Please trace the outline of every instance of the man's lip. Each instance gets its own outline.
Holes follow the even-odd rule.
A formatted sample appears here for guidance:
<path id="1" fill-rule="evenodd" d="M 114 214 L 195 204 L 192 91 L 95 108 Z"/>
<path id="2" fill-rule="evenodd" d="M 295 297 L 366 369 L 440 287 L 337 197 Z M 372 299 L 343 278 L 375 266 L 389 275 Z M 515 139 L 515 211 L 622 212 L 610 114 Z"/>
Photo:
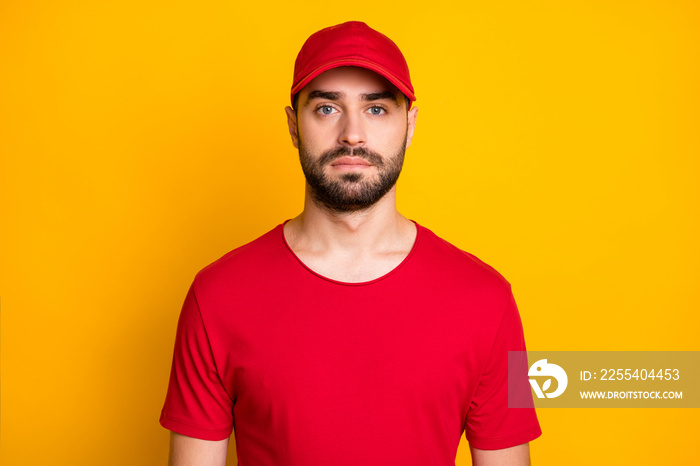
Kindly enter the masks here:
<path id="1" fill-rule="evenodd" d="M 372 164 L 366 160 L 360 157 L 345 156 L 335 160 L 330 164 L 333 166 L 343 165 L 366 166 L 371 166 Z"/>

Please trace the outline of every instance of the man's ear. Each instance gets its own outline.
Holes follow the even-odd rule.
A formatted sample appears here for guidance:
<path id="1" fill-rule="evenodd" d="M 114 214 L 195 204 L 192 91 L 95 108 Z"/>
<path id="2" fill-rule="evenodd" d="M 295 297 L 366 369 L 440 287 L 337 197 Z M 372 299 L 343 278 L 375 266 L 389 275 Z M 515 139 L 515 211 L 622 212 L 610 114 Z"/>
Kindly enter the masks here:
<path id="1" fill-rule="evenodd" d="M 407 126 L 406 144 L 406 148 L 410 147 L 415 129 L 418 110 L 418 108 L 414 106 L 408 111 L 407 118 L 408 128 Z"/>
<path id="2" fill-rule="evenodd" d="M 299 140 L 297 120 L 297 116 L 295 111 L 290 107 L 288 106 L 284 109 L 287 115 L 287 119 L 289 130 L 290 135 L 292 139 L 292 142 L 295 148 L 299 149 Z"/>

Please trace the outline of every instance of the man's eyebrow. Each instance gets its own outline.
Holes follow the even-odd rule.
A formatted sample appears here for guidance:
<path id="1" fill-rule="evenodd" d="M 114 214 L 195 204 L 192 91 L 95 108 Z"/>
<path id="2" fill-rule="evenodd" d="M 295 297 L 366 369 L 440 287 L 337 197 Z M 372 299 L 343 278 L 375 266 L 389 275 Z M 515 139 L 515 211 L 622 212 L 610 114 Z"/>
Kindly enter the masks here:
<path id="1" fill-rule="evenodd" d="M 362 95 L 362 100 L 369 102 L 379 100 L 390 100 L 394 102 L 399 107 L 399 101 L 395 93 L 388 90 L 380 92 L 363 94 Z"/>
<path id="2" fill-rule="evenodd" d="M 317 90 L 310 92 L 304 105 L 305 106 L 309 105 L 310 102 L 316 99 L 335 101 L 339 100 L 345 97 L 344 92 Z M 388 90 L 383 91 L 361 94 L 361 99 L 366 102 L 370 102 L 380 100 L 389 100 L 393 102 L 398 106 L 400 106 L 400 102 L 395 93 Z"/>
<path id="3" fill-rule="evenodd" d="M 317 99 L 336 101 L 343 97 L 344 93 L 340 92 L 336 92 L 319 90 L 313 90 L 308 96 L 306 101 L 305 106 L 309 104 L 312 100 Z"/>

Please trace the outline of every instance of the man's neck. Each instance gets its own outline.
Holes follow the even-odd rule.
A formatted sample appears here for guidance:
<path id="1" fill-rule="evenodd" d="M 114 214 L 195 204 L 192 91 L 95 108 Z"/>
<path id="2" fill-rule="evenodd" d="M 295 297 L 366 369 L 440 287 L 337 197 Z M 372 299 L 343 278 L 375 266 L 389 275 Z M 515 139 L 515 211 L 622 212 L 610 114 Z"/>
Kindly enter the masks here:
<path id="1" fill-rule="evenodd" d="M 409 244 L 409 250 L 415 238 L 415 225 L 397 211 L 395 186 L 378 202 L 366 209 L 350 212 L 336 212 L 315 204 L 307 190 L 304 211 L 285 225 L 285 236 L 293 249 L 317 254 L 334 253 L 370 254 L 396 250 L 397 246 Z"/>

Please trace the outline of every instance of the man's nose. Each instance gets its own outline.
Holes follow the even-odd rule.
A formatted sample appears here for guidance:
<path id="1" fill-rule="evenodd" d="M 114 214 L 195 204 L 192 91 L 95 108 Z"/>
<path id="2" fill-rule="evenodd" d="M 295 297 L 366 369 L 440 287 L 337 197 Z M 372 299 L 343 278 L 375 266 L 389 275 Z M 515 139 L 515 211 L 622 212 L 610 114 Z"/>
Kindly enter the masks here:
<path id="1" fill-rule="evenodd" d="M 366 140 L 366 135 L 363 121 L 359 115 L 346 114 L 342 120 L 342 126 L 339 138 L 340 144 L 353 147 L 354 146 L 361 146 L 365 144 Z"/>

